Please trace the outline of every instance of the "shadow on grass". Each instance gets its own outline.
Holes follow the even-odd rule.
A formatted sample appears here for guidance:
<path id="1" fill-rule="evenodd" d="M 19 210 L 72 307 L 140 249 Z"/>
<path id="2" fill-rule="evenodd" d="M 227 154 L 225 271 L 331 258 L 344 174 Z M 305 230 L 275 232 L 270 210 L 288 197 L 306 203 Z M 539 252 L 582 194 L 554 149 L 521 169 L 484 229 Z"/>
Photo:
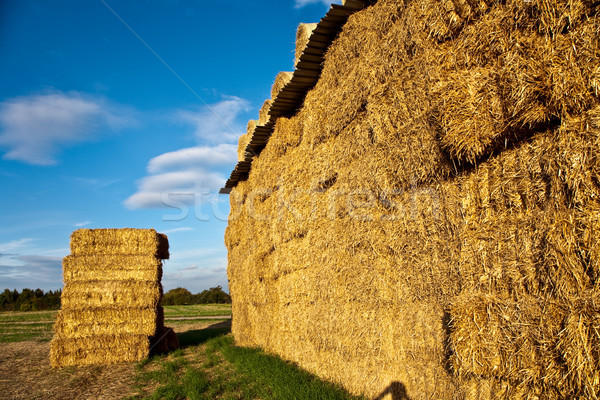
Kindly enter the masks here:
<path id="1" fill-rule="evenodd" d="M 177 335 L 179 342 L 180 348 L 184 349 L 191 346 L 196 346 L 202 344 L 211 339 L 223 335 L 225 335 L 231 332 L 231 320 L 215 324 L 203 329 L 186 331 L 178 334 Z"/>

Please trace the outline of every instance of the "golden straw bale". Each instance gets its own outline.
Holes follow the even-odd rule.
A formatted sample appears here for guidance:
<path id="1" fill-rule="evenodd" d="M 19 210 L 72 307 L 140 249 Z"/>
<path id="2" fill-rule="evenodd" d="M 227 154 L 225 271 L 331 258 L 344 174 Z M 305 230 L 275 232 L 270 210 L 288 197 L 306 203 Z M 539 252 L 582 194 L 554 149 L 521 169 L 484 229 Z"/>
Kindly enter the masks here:
<path id="1" fill-rule="evenodd" d="M 258 124 L 258 121 L 256 120 L 249 120 L 247 124 L 247 130 L 246 132 L 252 136 Z"/>
<path id="2" fill-rule="evenodd" d="M 107 364 L 141 361 L 149 356 L 150 340 L 148 335 L 124 334 L 108 334 L 74 338 L 54 338 L 51 343 L 50 361 L 53 367 L 59 367 L 80 365 Z"/>
<path id="3" fill-rule="evenodd" d="M 159 305 L 162 295 L 162 259 L 168 258 L 168 238 L 154 230 L 134 229 L 82 229 L 74 232 L 71 237 L 71 254 L 63 259 L 64 286 L 61 298 L 61 306 L 54 328 L 55 335 L 51 343 L 51 363 L 53 367 L 139 361 L 149 356 L 154 346 L 164 346 L 164 335 L 159 337 L 164 331 L 164 311 Z"/>
<path id="4" fill-rule="evenodd" d="M 524 296 L 517 301 L 491 295 L 462 293 L 453 303 L 450 310 L 452 321 L 452 331 L 450 335 L 452 350 L 451 360 L 453 369 L 457 374 L 467 376 L 472 374 L 486 378 L 497 378 L 509 381 L 518 382 L 529 390 L 530 395 L 546 392 L 556 393 L 561 388 L 555 386 L 563 373 L 561 366 L 557 359 L 555 341 L 559 334 L 564 313 L 563 309 L 554 302 L 543 298 Z"/>
<path id="5" fill-rule="evenodd" d="M 308 44 L 310 37 L 312 33 L 317 26 L 317 23 L 301 23 L 298 27 L 296 33 L 295 61 L 294 63 L 295 67 L 298 64 L 299 60 L 305 49 Z"/>
<path id="6" fill-rule="evenodd" d="M 151 337 L 157 333 L 157 329 L 163 318 L 163 312 L 152 308 L 122 308 L 80 309 L 72 309 L 66 308 L 59 311 L 54 329 L 57 334 L 64 337 L 70 337 L 74 338 L 83 337 L 100 334 L 144 334 Z"/>
<path id="7" fill-rule="evenodd" d="M 436 99 L 439 103 L 438 107 L 440 131 L 440 140 L 451 156 L 459 161 L 474 163 L 481 157 L 490 153 L 500 143 L 504 146 L 503 135 L 506 124 L 504 117 L 502 100 L 498 86 L 498 76 L 491 69 L 475 68 L 450 74 L 444 81 L 440 82 L 434 93 Z"/>
<path id="8" fill-rule="evenodd" d="M 277 120 L 275 129 L 264 151 L 271 152 L 272 150 L 275 159 L 282 156 L 291 148 L 297 147 L 301 142 L 303 135 L 303 123 L 302 119 L 294 117 L 288 119 L 280 116 Z"/>
<path id="9" fill-rule="evenodd" d="M 272 101 L 271 99 L 267 99 L 263 104 L 260 110 L 259 111 L 259 117 L 258 122 L 257 124 L 261 126 L 266 124 L 270 119 L 270 114 L 269 114 Z"/>
<path id="10" fill-rule="evenodd" d="M 523 30 L 531 30 L 545 35 L 554 36 L 565 32 L 571 29 L 595 14 L 597 12 L 598 4 L 590 0 L 533 0 L 528 2 L 524 2 L 516 0 L 512 0 L 505 3 L 514 19 L 514 24 Z"/>
<path id="11" fill-rule="evenodd" d="M 247 147 L 251 140 L 254 134 L 258 121 L 254 120 L 250 120 L 247 125 L 247 130 L 246 134 L 241 135 L 238 142 L 238 147 L 237 151 L 238 157 L 238 161 L 242 161 L 247 158 L 246 153 Z"/>
<path id="12" fill-rule="evenodd" d="M 63 260 L 63 278 L 65 283 L 74 281 L 117 280 L 160 281 L 162 274 L 162 261 L 153 256 L 141 255 L 117 255 L 111 254 L 100 257 L 93 255 L 82 255 L 78 256 L 70 255 L 66 256 Z"/>
<path id="13" fill-rule="evenodd" d="M 565 383 L 562 395 L 566 398 L 596 398 L 600 393 L 600 299 L 598 291 L 592 291 L 584 297 L 571 299 L 568 305 L 568 314 L 563 321 L 562 329 L 558 335 L 557 350 L 565 362 L 565 371 L 562 378 Z"/>
<path id="14" fill-rule="evenodd" d="M 83 282 L 77 281 L 71 282 L 67 282 L 64 287 L 61 298 L 61 306 L 67 308 L 110 307 L 126 304 L 131 307 L 154 308 L 159 305 L 162 294 L 162 287 L 160 283 L 156 282 L 142 282 L 135 280 L 127 281 L 87 281 Z"/>
<path id="15" fill-rule="evenodd" d="M 246 149 L 252 138 L 252 134 L 248 133 L 244 134 L 243 133 L 240 137 L 239 136 L 237 153 L 238 157 L 238 161 L 244 161 L 246 158 Z"/>
<path id="16" fill-rule="evenodd" d="M 158 233 L 152 229 L 135 229 L 126 228 L 122 229 L 81 229 L 74 231 L 71 237 L 71 255 L 102 254 L 150 254 L 155 256 L 160 259 L 169 259 L 167 236 Z"/>
<path id="17" fill-rule="evenodd" d="M 291 81 L 294 72 L 283 71 L 278 73 L 272 86 L 271 91 L 271 99 L 275 99 L 281 90 Z"/>

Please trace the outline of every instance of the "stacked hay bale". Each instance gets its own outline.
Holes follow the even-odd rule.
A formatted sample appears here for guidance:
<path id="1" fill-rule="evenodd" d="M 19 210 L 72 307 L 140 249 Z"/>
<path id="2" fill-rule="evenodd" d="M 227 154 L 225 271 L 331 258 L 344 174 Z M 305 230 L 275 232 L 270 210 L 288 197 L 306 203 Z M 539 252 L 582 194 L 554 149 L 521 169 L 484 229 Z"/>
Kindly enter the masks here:
<path id="1" fill-rule="evenodd" d="M 247 132 L 241 135 L 238 142 L 238 148 L 237 152 L 238 156 L 238 161 L 242 161 L 246 159 L 246 153 L 247 147 L 251 140 L 257 125 L 258 121 L 254 120 L 250 120 L 247 125 Z"/>
<path id="2" fill-rule="evenodd" d="M 51 343 L 51 364 L 55 367 L 64 366 L 138 361 L 148 357 L 151 351 L 160 352 L 177 347 L 177 339 L 172 329 L 164 327 L 164 316 L 160 302 L 162 295 L 162 260 L 169 258 L 167 237 L 151 229 L 81 229 L 72 233 L 70 247 L 72 252 L 63 261 L 63 272 L 64 286 L 61 298 L 62 305 L 54 327 L 55 335 Z"/>
<path id="3" fill-rule="evenodd" d="M 233 334 L 238 344 L 261 346 L 355 392 L 376 396 L 399 381 L 411 399 L 595 399 L 600 397 L 600 129 L 600 3 L 586 0 L 480 1 L 435 1 L 405 2 L 383 0 L 351 16 L 328 53 L 319 82 L 307 95 L 302 109 L 292 118 L 278 118 L 267 146 L 253 162 L 249 177 L 230 192 L 231 213 L 225 239 L 229 252 L 228 273 L 233 304 Z"/>
<path id="4" fill-rule="evenodd" d="M 301 23 L 298 27 L 296 33 L 296 45 L 295 52 L 294 67 L 298 64 L 299 60 L 307 46 L 312 32 L 317 28 L 317 23 Z"/>

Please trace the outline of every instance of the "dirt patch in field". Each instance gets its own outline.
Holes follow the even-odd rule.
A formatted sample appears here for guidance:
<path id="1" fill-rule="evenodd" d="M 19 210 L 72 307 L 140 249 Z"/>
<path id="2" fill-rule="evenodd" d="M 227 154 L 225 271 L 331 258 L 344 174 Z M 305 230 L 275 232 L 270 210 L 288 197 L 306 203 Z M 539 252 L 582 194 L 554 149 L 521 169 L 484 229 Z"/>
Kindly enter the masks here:
<path id="1" fill-rule="evenodd" d="M 0 387 L 6 399 L 74 399 L 78 398 L 97 399 L 120 399 L 134 393 L 130 389 L 134 375 L 134 364 L 55 369 L 51 368 L 49 360 L 50 342 L 28 341 L 2 344 L 3 350 L 0 354 Z"/>
<path id="2" fill-rule="evenodd" d="M 51 368 L 49 360 L 50 343 L 42 341 L 22 341 L 13 343 L 1 343 L 2 349 L 0 353 L 0 397 L 9 399 L 121 399 L 138 393 L 132 387 L 136 373 L 135 363 L 98 366 Z M 176 332 L 181 333 L 190 330 L 204 329 L 214 324 L 214 321 L 198 321 L 193 323 L 173 324 Z"/>

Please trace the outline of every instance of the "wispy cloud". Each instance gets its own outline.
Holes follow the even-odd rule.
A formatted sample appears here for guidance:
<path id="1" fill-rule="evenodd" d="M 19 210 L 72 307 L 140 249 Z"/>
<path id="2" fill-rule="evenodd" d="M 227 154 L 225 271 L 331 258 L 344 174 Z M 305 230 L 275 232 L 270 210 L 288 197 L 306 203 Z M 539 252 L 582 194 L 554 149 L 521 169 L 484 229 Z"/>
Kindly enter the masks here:
<path id="1" fill-rule="evenodd" d="M 200 143 L 206 143 L 210 144 L 219 143 L 228 143 L 237 141 L 244 124 L 240 124 L 237 118 L 242 112 L 249 111 L 250 107 L 248 101 L 234 96 L 230 96 L 217 103 L 209 106 L 210 108 L 203 107 L 196 111 L 180 111 L 176 114 L 180 121 L 194 127 L 194 133 L 196 140 Z"/>
<path id="2" fill-rule="evenodd" d="M 190 227 L 183 227 L 179 228 L 176 228 L 162 231 L 162 233 L 167 234 L 169 234 L 179 232 L 193 231 L 194 229 Z"/>
<path id="3" fill-rule="evenodd" d="M 198 112 L 182 111 L 177 113 L 180 119 L 192 127 L 198 145 L 162 154 L 150 160 L 147 166 L 148 175 L 137 182 L 138 191 L 124 201 L 125 206 L 131 209 L 152 208 L 167 208 L 177 204 L 193 205 L 207 198 L 209 194 L 217 191 L 226 182 L 226 174 L 221 170 L 233 167 L 237 160 L 237 140 L 244 129 L 238 118 L 248 107 L 246 100 L 235 97 L 229 97 L 210 107 L 220 115 L 218 119 L 212 111 L 204 110 Z"/>
<path id="4" fill-rule="evenodd" d="M 300 8 L 306 6 L 310 4 L 322 4 L 328 6 L 332 4 L 340 4 L 343 2 L 340 0 L 335 1 L 319 0 L 295 0 L 295 8 Z"/>
<path id="5" fill-rule="evenodd" d="M 198 266 L 196 265 L 189 265 L 191 266 L 184 267 L 179 269 L 179 271 L 183 271 L 194 270 L 198 269 Z"/>
<path id="6" fill-rule="evenodd" d="M 235 146 L 223 144 L 213 147 L 201 146 L 163 154 L 150 160 L 147 170 L 151 174 L 138 181 L 138 191 L 125 201 L 125 205 L 130 209 L 149 208 L 168 208 L 171 201 L 186 204 L 193 204 L 204 196 L 219 189 L 224 183 L 226 179 L 224 174 L 212 168 L 224 165 L 234 165 L 237 155 Z"/>
<path id="7" fill-rule="evenodd" d="M 0 243 L 0 253 L 17 253 L 21 252 L 25 248 L 27 247 L 35 240 L 31 238 L 23 238 L 21 239 L 15 240 L 8 242 L 4 243 Z"/>
<path id="8" fill-rule="evenodd" d="M 93 139 L 102 130 L 115 131 L 135 123 L 130 113 L 119 109 L 107 101 L 77 92 L 54 92 L 13 98 L 0 103 L 0 147 L 6 149 L 3 159 L 16 160 L 35 165 L 51 165 L 56 164 L 56 156 L 61 148 Z"/>
<path id="9" fill-rule="evenodd" d="M 36 255 L 21 255 L 13 257 L 8 264 L 4 263 L 0 264 L 0 283 L 3 288 L 15 288 L 19 289 L 26 288 L 40 288 L 46 290 L 54 290 L 62 287 L 61 278 L 61 257 L 52 257 Z"/>
<path id="10" fill-rule="evenodd" d="M 84 226 L 88 225 L 92 223 L 91 221 L 86 221 L 82 222 L 79 222 L 74 224 L 74 225 L 76 228 L 80 228 Z"/>
<path id="11" fill-rule="evenodd" d="M 105 179 L 95 178 L 73 177 L 67 177 L 67 179 L 76 183 L 90 188 L 97 189 L 102 189 L 108 187 L 122 181 L 119 179 Z"/>
<path id="12" fill-rule="evenodd" d="M 237 146 L 229 144 L 220 144 L 214 147 L 208 146 L 201 146 L 183 149 L 172 152 L 165 153 L 150 160 L 147 169 L 151 173 L 158 173 L 166 171 L 172 171 L 185 170 L 193 168 L 204 168 L 208 166 L 230 165 L 233 159 L 237 158 Z"/>

